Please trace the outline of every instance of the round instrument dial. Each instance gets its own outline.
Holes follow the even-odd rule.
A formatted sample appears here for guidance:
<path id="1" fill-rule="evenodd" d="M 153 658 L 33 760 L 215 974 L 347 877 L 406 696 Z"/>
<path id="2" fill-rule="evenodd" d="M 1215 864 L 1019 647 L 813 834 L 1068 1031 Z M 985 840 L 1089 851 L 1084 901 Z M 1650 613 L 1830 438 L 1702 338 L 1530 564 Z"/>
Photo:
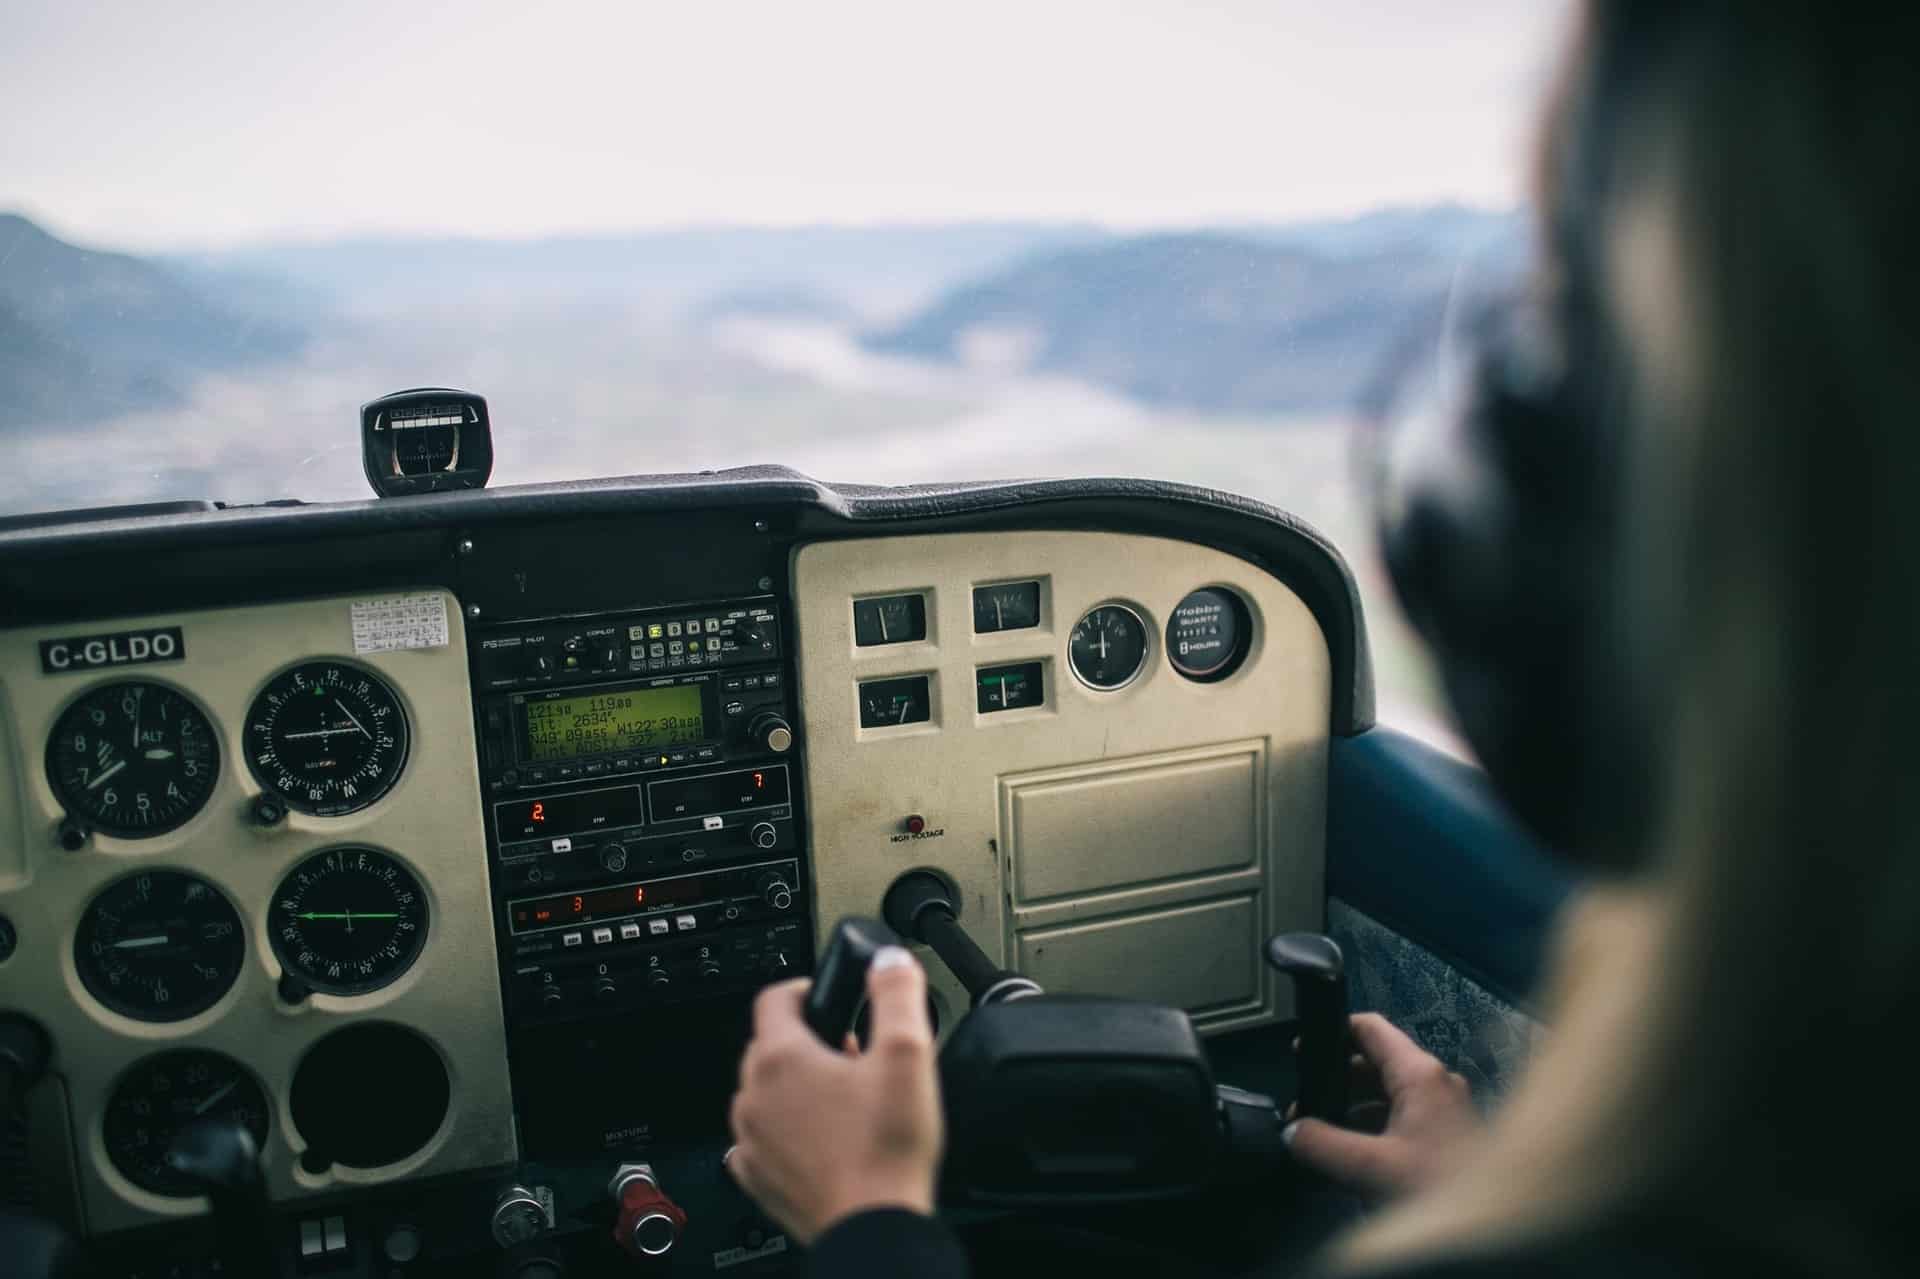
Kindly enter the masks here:
<path id="1" fill-rule="evenodd" d="M 280 673 L 255 697 L 245 724 L 247 765 L 260 785 L 298 811 L 319 816 L 339 816 L 367 807 L 391 789 L 405 766 L 408 744 L 408 724 L 394 689 L 376 674 L 347 662 L 317 661 L 300 664 Z"/>
<path id="2" fill-rule="evenodd" d="M 367 848 L 343 846 L 307 857 L 282 881 L 268 914 L 270 941 L 285 970 L 318 991 L 343 995 L 364 994 L 384 987 L 402 975 L 416 959 L 428 932 L 427 896 L 413 874 L 388 854 Z"/>
<path id="3" fill-rule="evenodd" d="M 191 1049 L 161 1053 L 134 1064 L 114 1087 L 104 1115 L 103 1134 L 106 1150 L 114 1167 L 133 1184 L 157 1194 L 186 1197 L 201 1193 L 169 1164 L 168 1152 L 180 1129 L 203 1118 L 237 1119 L 253 1137 L 257 1148 L 263 1146 L 269 1125 L 269 1106 L 261 1087 L 243 1067 L 221 1053 Z"/>
<path id="4" fill-rule="evenodd" d="M 103 684 L 84 693 L 63 711 L 47 744 L 46 763 L 50 784 L 70 815 L 99 830 L 125 838 L 152 837 L 178 828 L 202 810 L 217 780 L 220 748 L 208 717 L 182 693 L 163 685 L 135 680 Z"/>
<path id="5" fill-rule="evenodd" d="M 1076 676 L 1089 687 L 1101 691 L 1111 691 L 1124 686 L 1137 677 L 1145 664 L 1149 643 L 1149 631 L 1141 616 L 1126 604 L 1110 603 L 1093 608 L 1077 622 L 1069 637 L 1069 663 Z"/>
<path id="6" fill-rule="evenodd" d="M 1165 638 L 1168 661 L 1180 675 L 1197 682 L 1218 681 L 1233 673 L 1247 653 L 1251 638 L 1251 623 L 1248 608 L 1236 593 L 1222 588 L 1205 588 L 1193 591 L 1180 601 L 1166 625 Z"/>
<path id="7" fill-rule="evenodd" d="M 215 1004 L 234 984 L 245 958 L 244 932 L 236 909 L 216 887 L 199 877 L 181 871 L 155 870 L 131 874 L 105 887 L 89 904 L 74 940 L 74 958 L 81 981 L 95 998 L 118 1013 L 147 1022 L 172 1022 L 192 1017 Z"/>

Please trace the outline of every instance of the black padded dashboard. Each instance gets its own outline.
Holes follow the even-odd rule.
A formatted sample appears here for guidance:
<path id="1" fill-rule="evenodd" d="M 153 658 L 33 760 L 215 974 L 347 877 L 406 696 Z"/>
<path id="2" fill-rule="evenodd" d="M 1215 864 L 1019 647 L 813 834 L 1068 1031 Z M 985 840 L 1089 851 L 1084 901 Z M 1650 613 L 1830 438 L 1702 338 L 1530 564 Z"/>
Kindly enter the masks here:
<path id="1" fill-rule="evenodd" d="M 1333 667 L 1332 735 L 1355 736 L 1374 724 L 1373 686 L 1363 612 L 1354 579 L 1339 551 L 1311 526 L 1275 508 L 1222 491 L 1135 479 L 1038 480 L 896 487 L 822 483 L 785 467 L 748 467 L 724 471 L 614 478 L 358 502 L 234 507 L 22 525 L 0 528 L 0 619 L 10 625 L 291 598 L 426 583 L 444 586 L 485 619 L 618 609 L 636 597 L 752 592 L 762 577 L 783 582 L 790 548 L 800 541 L 910 533 L 1069 528 L 1175 536 L 1239 556 L 1272 573 L 1305 601 L 1326 636 Z"/>

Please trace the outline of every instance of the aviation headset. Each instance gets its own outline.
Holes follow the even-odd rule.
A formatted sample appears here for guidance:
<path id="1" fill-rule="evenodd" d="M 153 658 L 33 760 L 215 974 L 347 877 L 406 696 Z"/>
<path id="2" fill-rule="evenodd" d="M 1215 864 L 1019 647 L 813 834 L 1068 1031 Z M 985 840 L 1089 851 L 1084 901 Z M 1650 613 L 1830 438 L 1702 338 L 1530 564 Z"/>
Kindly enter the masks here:
<path id="1" fill-rule="evenodd" d="M 1620 7 L 1594 19 L 1591 82 L 1574 101 L 1558 163 L 1557 205 L 1544 227 L 1554 279 L 1551 289 L 1484 312 L 1443 334 L 1438 355 L 1376 443 L 1377 516 L 1388 570 L 1411 621 L 1430 645 L 1463 733 L 1516 813 L 1560 854 L 1599 868 L 1629 869 L 1643 859 L 1656 778 L 1654 735 L 1644 730 L 1645 681 L 1636 677 L 1623 618 L 1621 497 L 1626 484 L 1627 378 L 1602 300 L 1597 211 L 1606 207 L 1610 165 L 1605 127 L 1616 114 L 1622 81 L 1619 48 L 1602 49 L 1600 25 L 1620 25 Z"/>

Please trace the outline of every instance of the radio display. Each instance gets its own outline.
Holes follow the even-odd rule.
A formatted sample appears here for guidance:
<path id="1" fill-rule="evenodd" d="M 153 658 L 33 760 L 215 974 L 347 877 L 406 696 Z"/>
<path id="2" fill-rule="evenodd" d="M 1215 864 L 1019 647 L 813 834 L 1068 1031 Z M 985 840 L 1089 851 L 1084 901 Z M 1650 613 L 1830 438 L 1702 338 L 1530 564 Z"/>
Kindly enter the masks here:
<path id="1" fill-rule="evenodd" d="M 511 931 L 516 934 L 559 925 L 623 916 L 663 907 L 694 904 L 722 895 L 721 885 L 714 876 L 693 875 L 513 902 L 511 908 Z"/>
<path id="2" fill-rule="evenodd" d="M 522 710 L 526 763 L 539 763 L 621 751 L 644 752 L 702 741 L 707 733 L 702 687 L 696 683 L 665 686 L 603 689 L 573 695 L 525 701 Z"/>
<path id="3" fill-rule="evenodd" d="M 684 779 L 650 783 L 649 798 L 655 822 L 666 822 L 708 815 L 786 805 L 790 799 L 788 774 L 785 766 L 770 766 L 763 769 L 749 769 Z"/>
<path id="4" fill-rule="evenodd" d="M 640 825 L 643 821 L 640 788 L 634 784 L 537 799 L 504 802 L 495 805 L 496 825 L 501 842 L 561 836 Z"/>

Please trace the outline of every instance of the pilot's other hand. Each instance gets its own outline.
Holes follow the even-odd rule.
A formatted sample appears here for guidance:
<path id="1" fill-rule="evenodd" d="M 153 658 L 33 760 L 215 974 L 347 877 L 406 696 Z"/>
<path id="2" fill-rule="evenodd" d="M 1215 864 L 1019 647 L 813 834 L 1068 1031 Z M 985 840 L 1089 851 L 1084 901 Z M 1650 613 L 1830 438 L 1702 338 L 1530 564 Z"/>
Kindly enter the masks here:
<path id="1" fill-rule="evenodd" d="M 1338 1127 L 1313 1117 L 1290 1122 L 1282 1133 L 1296 1159 L 1334 1179 L 1373 1193 L 1390 1194 L 1416 1189 L 1443 1174 L 1462 1145 L 1478 1130 L 1482 1121 L 1471 1100 L 1467 1082 L 1377 1013 L 1360 1013 L 1350 1017 L 1351 1036 L 1360 1053 L 1356 1058 L 1356 1085 L 1372 1084 L 1383 1095 L 1388 1110 L 1384 1131 L 1364 1132 Z M 1368 1106 L 1357 1087 L 1353 1117 L 1357 1119 Z"/>
<path id="2" fill-rule="evenodd" d="M 765 1212 L 805 1245 L 839 1220 L 869 1208 L 898 1207 L 931 1214 L 943 1133 L 924 972 L 906 949 L 888 946 L 877 953 L 867 974 L 872 1030 L 864 1053 L 851 1042 L 841 1052 L 824 1045 L 803 1022 L 803 1005 L 810 982 L 800 978 L 766 988 L 755 1001 L 753 1037 L 742 1060 L 740 1087 L 732 1102 L 730 1121 L 736 1144 L 727 1164 L 731 1175 Z"/>

